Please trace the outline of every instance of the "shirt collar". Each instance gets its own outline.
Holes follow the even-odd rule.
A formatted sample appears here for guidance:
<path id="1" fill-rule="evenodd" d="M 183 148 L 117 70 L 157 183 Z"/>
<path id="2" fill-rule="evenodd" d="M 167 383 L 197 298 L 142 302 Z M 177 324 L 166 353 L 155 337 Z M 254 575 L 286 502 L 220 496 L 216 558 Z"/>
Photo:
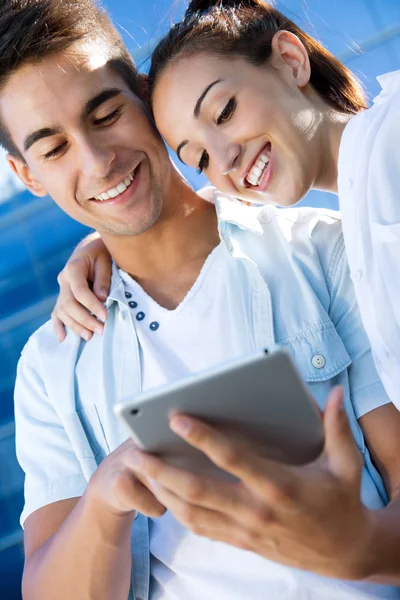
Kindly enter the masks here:
<path id="1" fill-rule="evenodd" d="M 377 80 L 382 88 L 382 92 L 374 99 L 375 103 L 382 94 L 391 93 L 400 88 L 400 70 L 395 71 L 384 74 L 377 77 Z"/>
<path id="2" fill-rule="evenodd" d="M 233 198 L 215 190 L 214 193 L 214 201 L 216 208 L 218 218 L 220 225 L 227 223 L 235 224 L 241 228 L 263 235 L 263 228 L 260 221 L 264 223 L 270 221 L 277 209 L 273 206 L 266 205 L 258 206 L 249 206 L 240 200 Z"/>
<path id="3" fill-rule="evenodd" d="M 112 262 L 112 270 L 110 291 L 107 299 L 104 306 L 108 309 L 114 301 L 126 305 L 125 291 L 125 286 L 120 274 L 119 269 L 117 265 L 113 259 Z"/>

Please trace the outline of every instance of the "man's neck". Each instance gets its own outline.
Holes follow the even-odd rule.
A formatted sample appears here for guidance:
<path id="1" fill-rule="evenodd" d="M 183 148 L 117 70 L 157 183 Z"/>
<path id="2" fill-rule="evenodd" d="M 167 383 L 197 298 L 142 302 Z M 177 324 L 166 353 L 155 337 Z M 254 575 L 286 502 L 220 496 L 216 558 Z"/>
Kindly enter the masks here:
<path id="1" fill-rule="evenodd" d="M 175 186 L 173 199 L 170 193 L 165 199 L 163 211 L 157 222 L 145 232 L 136 236 L 117 237 L 105 236 L 103 238 L 113 258 L 120 268 L 132 276 L 150 296 L 165 308 L 172 309 L 179 304 L 195 282 L 206 259 L 219 242 L 216 211 L 214 205 L 208 202 L 195 193 L 186 183 Z"/>

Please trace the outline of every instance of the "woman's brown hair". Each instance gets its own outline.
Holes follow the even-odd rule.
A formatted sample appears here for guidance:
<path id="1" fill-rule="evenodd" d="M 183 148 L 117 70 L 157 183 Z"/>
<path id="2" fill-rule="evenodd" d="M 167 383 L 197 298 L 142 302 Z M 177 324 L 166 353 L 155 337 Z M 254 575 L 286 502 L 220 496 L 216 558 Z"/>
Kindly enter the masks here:
<path id="1" fill-rule="evenodd" d="M 365 95 L 360 84 L 350 70 L 330 53 L 317 41 L 284 15 L 273 7 L 271 3 L 263 0 L 193 0 L 189 4 L 183 19 L 174 25 L 169 32 L 158 44 L 153 53 L 149 76 L 150 96 L 160 73 L 170 64 L 179 58 L 205 53 L 227 56 L 239 56 L 256 66 L 264 65 L 270 56 L 272 39 L 276 32 L 286 30 L 296 35 L 307 50 L 311 66 L 310 84 L 324 99 L 340 111 L 347 113 L 354 114 L 367 107 Z"/>

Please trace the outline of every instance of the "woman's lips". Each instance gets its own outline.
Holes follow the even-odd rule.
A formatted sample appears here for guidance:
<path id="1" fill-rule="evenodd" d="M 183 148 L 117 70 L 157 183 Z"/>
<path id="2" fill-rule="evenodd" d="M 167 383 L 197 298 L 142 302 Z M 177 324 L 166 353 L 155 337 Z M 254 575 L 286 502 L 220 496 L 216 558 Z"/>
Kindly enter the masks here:
<path id="1" fill-rule="evenodd" d="M 251 189 L 257 191 L 265 191 L 268 186 L 271 172 L 272 145 L 269 141 L 258 154 L 244 179 L 244 185 L 247 189 Z"/>

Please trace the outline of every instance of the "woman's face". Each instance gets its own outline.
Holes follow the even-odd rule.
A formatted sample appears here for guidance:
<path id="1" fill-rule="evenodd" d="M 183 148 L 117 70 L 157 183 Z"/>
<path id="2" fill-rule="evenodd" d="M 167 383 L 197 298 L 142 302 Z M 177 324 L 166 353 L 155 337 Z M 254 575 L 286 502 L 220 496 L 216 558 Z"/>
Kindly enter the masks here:
<path id="1" fill-rule="evenodd" d="M 220 191 L 244 200 L 259 203 L 272 203 L 288 207 L 299 201 L 316 183 L 322 158 L 318 150 L 320 111 L 316 109 L 307 92 L 309 75 L 299 73 L 303 67 L 292 60 L 280 61 L 278 66 L 254 66 L 242 58 L 228 58 L 206 54 L 182 58 L 169 65 L 160 76 L 153 93 L 153 110 L 157 127 L 171 148 L 177 152 L 181 161 L 203 172 Z"/>

